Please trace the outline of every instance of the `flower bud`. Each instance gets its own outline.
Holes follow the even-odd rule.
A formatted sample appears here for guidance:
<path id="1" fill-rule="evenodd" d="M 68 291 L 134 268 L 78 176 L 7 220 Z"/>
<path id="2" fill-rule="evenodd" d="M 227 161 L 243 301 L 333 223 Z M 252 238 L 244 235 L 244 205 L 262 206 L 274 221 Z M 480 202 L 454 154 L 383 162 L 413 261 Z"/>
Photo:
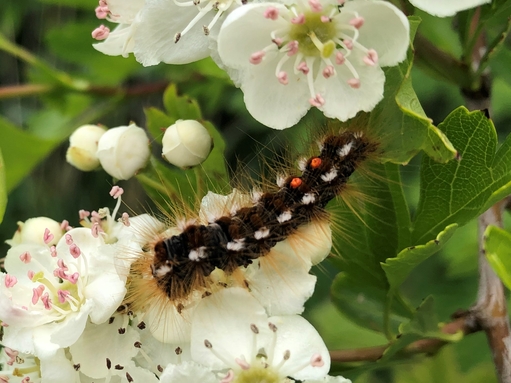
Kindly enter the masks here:
<path id="1" fill-rule="evenodd" d="M 70 145 L 66 154 L 66 158 L 67 162 L 82 171 L 89 171 L 93 170 L 99 166 L 99 160 L 96 155 L 99 139 L 106 131 L 105 129 L 96 125 L 83 125 L 74 131 L 74 133 L 69 137 Z"/>
<path id="2" fill-rule="evenodd" d="M 150 149 L 148 143 L 149 140 L 146 133 L 143 129 L 133 123 L 128 126 L 122 126 L 110 129 L 100 138 L 98 145 L 97 156 L 104 170 L 113 177 L 120 180 L 126 180 L 132 177 L 141 169 L 145 167 L 150 155 Z"/>
<path id="3" fill-rule="evenodd" d="M 31 218 L 23 222 L 18 222 L 18 228 L 11 240 L 7 240 L 6 243 L 12 246 L 29 243 L 34 244 L 48 245 L 49 246 L 54 245 L 59 241 L 63 234 L 62 224 L 52 219 L 45 217 L 37 217 L 35 218 Z"/>
<path id="4" fill-rule="evenodd" d="M 162 155 L 166 160 L 172 164 L 182 168 L 187 168 L 192 167 L 201 163 L 206 159 L 211 151 L 213 142 L 209 133 L 205 127 L 197 121 L 193 120 L 178 120 L 175 124 L 171 125 L 165 132 L 162 141 L 163 146 Z"/>

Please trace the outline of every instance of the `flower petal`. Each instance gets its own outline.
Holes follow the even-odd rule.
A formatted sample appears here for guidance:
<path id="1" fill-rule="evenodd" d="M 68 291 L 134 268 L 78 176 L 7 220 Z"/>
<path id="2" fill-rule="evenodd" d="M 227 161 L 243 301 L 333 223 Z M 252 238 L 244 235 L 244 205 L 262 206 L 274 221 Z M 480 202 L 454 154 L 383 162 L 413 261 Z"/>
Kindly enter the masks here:
<path id="1" fill-rule="evenodd" d="M 173 304 L 161 305 L 152 305 L 147 308 L 144 318 L 144 320 L 153 336 L 159 341 L 163 343 L 179 344 L 190 342 L 190 318 L 194 310 L 194 307 L 188 307 L 179 313 Z"/>
<path id="2" fill-rule="evenodd" d="M 328 350 L 321 337 L 312 325 L 301 316 L 294 315 L 290 316 L 271 317 L 267 319 L 277 327 L 277 339 L 274 354 L 276 358 L 284 354 L 288 349 L 290 352 L 290 357 L 279 370 L 285 376 L 290 376 L 297 380 L 314 379 L 321 379 L 327 374 L 330 368 L 330 358 Z M 322 361 L 322 365 L 315 366 L 311 365 L 311 358 L 314 356 L 320 356 Z M 281 360 L 275 359 L 273 364 L 277 364 Z"/>
<path id="3" fill-rule="evenodd" d="M 318 76 L 315 83 L 316 88 L 323 96 L 325 103 L 320 109 L 324 112 L 325 116 L 345 121 L 353 117 L 360 111 L 370 112 L 383 97 L 383 89 L 385 76 L 381 68 L 377 66 L 369 66 L 364 64 L 360 52 L 354 53 L 348 57 L 360 77 L 360 88 L 354 89 L 348 85 L 347 80 L 354 77 L 345 64 L 336 66 L 337 76 L 326 79 L 322 76 Z"/>
<path id="4" fill-rule="evenodd" d="M 139 11 L 144 7 L 145 0 L 107 0 L 108 8 L 111 14 L 109 17 L 110 20 L 120 23 L 131 23 L 134 19 Z"/>
<path id="5" fill-rule="evenodd" d="M 461 11 L 479 6 L 480 5 L 486 4 L 491 2 L 491 0 L 451 0 L 447 1 L 443 0 L 410 0 L 410 3 L 416 7 L 425 11 L 435 16 L 442 17 L 452 16 Z"/>
<path id="6" fill-rule="evenodd" d="M 133 344 L 139 340 L 138 333 L 129 326 L 126 326 L 124 334 L 119 334 L 119 328 L 123 326 L 123 317 L 118 315 L 112 323 L 105 323 L 100 325 L 96 325 L 89 323 L 79 340 L 69 348 L 72 358 L 74 364 L 80 364 L 80 371 L 85 374 L 93 378 L 102 378 L 107 376 L 108 372 L 106 361 L 107 357 L 110 360 L 112 367 L 118 364 L 122 366 L 126 366 L 139 351 Z"/>
<path id="7" fill-rule="evenodd" d="M 160 383 L 187 383 L 191 382 L 212 383 L 218 383 L 218 379 L 210 369 L 198 364 L 194 362 L 184 362 L 178 365 L 172 364 L 168 364 L 160 377 Z"/>
<path id="8" fill-rule="evenodd" d="M 138 28 L 135 37 L 134 53 L 137 60 L 145 66 L 155 65 L 161 62 L 172 64 L 185 64 L 199 60 L 209 55 L 209 39 L 204 35 L 203 26 L 209 24 L 215 14 L 211 11 L 198 22 L 175 44 L 174 40 L 176 34 L 182 32 L 198 13 L 197 7 L 179 7 L 171 0 L 147 0 L 146 4 L 134 24 Z"/>
<path id="9" fill-rule="evenodd" d="M 49 359 L 40 359 L 41 383 L 67 383 L 75 381 L 76 372 L 70 360 L 66 358 L 64 350 L 60 349 L 58 352 Z"/>
<path id="10" fill-rule="evenodd" d="M 409 22 L 405 15 L 396 7 L 388 2 L 376 0 L 369 1 L 354 1 L 346 2 L 340 14 L 335 19 L 341 21 L 346 25 L 353 16 L 353 12 L 357 12 L 360 16 L 364 18 L 364 25 L 359 29 L 360 34 L 357 42 L 369 49 L 374 49 L 378 54 L 378 64 L 381 66 L 393 66 L 405 59 L 407 50 L 409 46 Z"/>
<path id="11" fill-rule="evenodd" d="M 129 24 L 121 24 L 112 31 L 104 41 L 99 43 L 93 44 L 93 47 L 100 52 L 107 55 L 114 56 L 122 55 L 124 57 L 128 57 L 129 53 L 132 53 L 134 48 L 134 42 L 133 37 L 136 26 Z"/>
<path id="12" fill-rule="evenodd" d="M 262 345 L 269 343 L 263 341 L 268 338 L 267 316 L 262 306 L 245 290 L 241 288 L 229 288 L 218 292 L 201 300 L 196 309 L 192 322 L 191 350 L 193 360 L 214 369 L 220 369 L 232 367 L 215 356 L 214 352 L 223 355 L 224 359 L 231 360 L 235 366 L 235 359 L 243 355 L 248 360 L 252 360 L 254 336 L 250 326 L 255 324 L 259 329 L 258 339 L 263 340 Z M 211 343 L 213 351 L 205 346 L 205 340 Z"/>
<path id="13" fill-rule="evenodd" d="M 352 383 L 351 380 L 345 378 L 341 376 L 327 376 L 323 379 L 317 380 L 307 380 L 302 383 Z"/>

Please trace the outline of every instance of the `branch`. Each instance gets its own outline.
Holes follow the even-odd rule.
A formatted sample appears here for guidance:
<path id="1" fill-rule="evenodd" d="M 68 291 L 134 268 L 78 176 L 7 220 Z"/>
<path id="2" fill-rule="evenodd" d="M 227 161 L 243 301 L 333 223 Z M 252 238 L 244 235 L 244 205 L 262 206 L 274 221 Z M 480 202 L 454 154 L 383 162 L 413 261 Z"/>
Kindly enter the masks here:
<path id="1" fill-rule="evenodd" d="M 334 362 L 345 362 L 376 361 L 380 359 L 385 351 L 391 344 L 387 345 L 349 350 L 338 350 L 330 351 L 331 360 Z M 442 327 L 441 331 L 447 334 L 455 334 L 461 331 L 465 335 L 467 335 L 481 330 L 481 328 L 471 312 L 465 312 L 452 321 L 446 324 Z M 429 339 L 422 339 L 412 343 L 399 352 L 399 356 L 410 356 L 416 354 L 423 353 L 432 354 L 436 352 L 443 346 L 450 343 L 444 340 L 431 338 Z"/>
<path id="2" fill-rule="evenodd" d="M 479 259 L 479 265 L 480 277 L 477 301 L 472 310 L 479 324 L 485 332 L 487 337 L 498 376 L 501 383 L 511 383 L 511 330 L 507 310 L 506 298 L 503 285 L 499 278 L 488 263 L 483 246 L 484 237 L 483 234 L 487 227 L 491 224 L 502 228 L 502 214 L 508 202 L 508 198 L 493 206 L 479 217 L 479 240 L 480 244 Z"/>
<path id="3" fill-rule="evenodd" d="M 128 87 L 108 87 L 91 85 L 79 90 L 73 90 L 82 93 L 103 96 L 117 96 L 134 97 L 149 94 L 163 92 L 170 83 L 167 81 L 157 81 L 159 82 L 138 84 Z M 15 85 L 0 87 L 0 100 L 19 97 L 34 96 L 52 92 L 60 88 L 57 86 L 42 84 L 22 84 L 20 85 Z"/>

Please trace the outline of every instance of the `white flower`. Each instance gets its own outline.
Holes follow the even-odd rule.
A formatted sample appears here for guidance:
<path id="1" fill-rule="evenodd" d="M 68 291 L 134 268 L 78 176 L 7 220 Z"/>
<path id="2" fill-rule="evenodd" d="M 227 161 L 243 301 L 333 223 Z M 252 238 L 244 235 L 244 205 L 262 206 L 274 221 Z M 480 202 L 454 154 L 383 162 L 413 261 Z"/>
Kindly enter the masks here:
<path id="1" fill-rule="evenodd" d="M 43 245 L 46 244 L 50 246 L 56 244 L 62 236 L 64 231 L 67 227 L 67 221 L 60 223 L 52 219 L 45 217 L 38 217 L 34 218 L 31 218 L 24 222 L 18 221 L 18 228 L 11 240 L 5 242 L 11 246 L 30 243 Z"/>
<path id="2" fill-rule="evenodd" d="M 99 160 L 96 155 L 99 138 L 105 133 L 106 129 L 96 125 L 84 125 L 75 130 L 69 139 L 70 145 L 66 153 L 66 158 L 67 162 L 82 171 L 89 171 L 93 170 L 99 166 Z"/>
<path id="3" fill-rule="evenodd" d="M 330 359 L 328 351 L 323 341 L 315 329 L 303 318 L 299 316 L 268 317 L 263 307 L 245 290 L 238 288 L 229 288 L 202 300 L 198 306 L 192 322 L 192 359 L 223 375 L 223 382 L 241 382 L 264 381 L 270 383 L 286 383 L 288 377 L 298 380 L 321 379 L 326 376 L 330 366 Z M 227 369 L 227 373 L 221 373 Z"/>
<path id="4" fill-rule="evenodd" d="M 385 75 L 379 66 L 392 66 L 404 60 L 409 43 L 409 23 L 404 14 L 390 3 L 377 0 L 357 0 L 339 3 L 332 0 L 299 0 L 294 4 L 288 0 L 285 5 L 267 2 L 247 5 L 234 10 L 225 21 L 218 37 L 218 52 L 223 63 L 235 71 L 231 74 L 240 84 L 248 111 L 260 122 L 275 129 L 282 129 L 295 125 L 311 106 L 317 107 L 328 117 L 346 120 L 354 116 L 360 111 L 371 111 L 382 98 Z"/>
<path id="5" fill-rule="evenodd" d="M 22 244 L 11 248 L 5 259 L 5 268 L 7 272 L 0 275 L 0 319 L 5 325 L 3 343 L 8 347 L 43 358 L 53 356 L 58 349 L 67 347 L 75 343 L 83 331 L 88 318 L 94 323 L 99 324 L 107 320 L 117 308 L 122 301 L 126 291 L 125 287 L 126 275 L 118 276 L 114 262 L 114 246 L 105 244 L 101 236 L 94 237 L 90 229 L 84 228 L 76 228 L 69 231 L 59 242 L 56 247 L 28 244 Z"/>
<path id="6" fill-rule="evenodd" d="M 210 369 L 195 362 L 188 361 L 180 364 L 171 364 L 167 365 L 160 378 L 160 383 L 188 383 L 192 382 L 209 383 L 219 383 L 219 380 L 216 375 Z"/>
<path id="7" fill-rule="evenodd" d="M 206 36 L 213 36 L 217 35 L 225 13 L 246 2 L 246 0 L 147 0 L 139 18 L 132 25 L 138 29 L 134 35 L 135 42 L 134 51 L 137 60 L 145 66 L 155 65 L 161 62 L 172 64 L 184 64 L 196 61 L 209 56 L 211 40 Z"/>
<path id="8" fill-rule="evenodd" d="M 485 4 L 492 2 L 489 0 L 420 0 L 410 0 L 411 4 L 420 9 L 435 16 L 442 17 L 452 16 L 461 11 L 476 7 Z"/>
<path id="9" fill-rule="evenodd" d="M 37 359 L 33 355 L 21 353 L 8 347 L 4 347 L 1 352 L 0 357 L 0 363 L 2 366 L 2 371 L 0 371 L 0 382 L 5 383 L 33 383 L 37 382 L 46 383 L 66 383 L 75 381 L 76 373 L 71 362 L 66 356 L 64 350 L 60 350 L 49 359 Z"/>
<path id="10" fill-rule="evenodd" d="M 99 139 L 97 155 L 104 170 L 113 177 L 120 180 L 126 180 L 132 177 L 146 165 L 150 155 L 149 140 L 144 130 L 133 123 L 128 126 L 122 126 L 110 129 Z"/>
<path id="11" fill-rule="evenodd" d="M 203 162 L 208 156 L 211 151 L 213 142 L 211 137 L 208 131 L 202 124 L 195 120 L 178 120 L 176 123 L 167 128 L 162 139 L 163 148 L 162 149 L 162 156 L 169 162 L 179 167 L 186 168 L 195 166 Z"/>
<path id="12" fill-rule="evenodd" d="M 312 380 L 314 381 L 308 380 L 307 380 L 302 383 L 352 383 L 351 380 L 345 378 L 341 376 L 327 376 L 323 379 L 319 380 Z"/>
<path id="13" fill-rule="evenodd" d="M 96 28 L 93 32 L 93 37 L 99 40 L 105 41 L 92 45 L 95 49 L 105 54 L 114 56 L 119 55 L 126 57 L 133 52 L 134 46 L 134 42 L 133 38 L 136 31 L 136 27 L 134 23 L 140 11 L 144 5 L 145 0 L 99 0 L 100 5 L 96 9 L 96 14 L 98 18 L 105 18 L 109 21 L 120 24 L 111 32 L 109 28 L 102 26 Z"/>

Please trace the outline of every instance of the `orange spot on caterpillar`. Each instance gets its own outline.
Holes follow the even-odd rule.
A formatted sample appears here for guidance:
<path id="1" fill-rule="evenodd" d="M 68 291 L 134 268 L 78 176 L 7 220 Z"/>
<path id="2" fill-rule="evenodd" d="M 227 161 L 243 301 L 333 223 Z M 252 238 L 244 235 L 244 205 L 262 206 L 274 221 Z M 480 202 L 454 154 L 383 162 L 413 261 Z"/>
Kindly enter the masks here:
<path id="1" fill-rule="evenodd" d="M 322 161 L 320 158 L 316 157 L 311 159 L 311 166 L 313 169 L 317 169 L 321 165 Z"/>
<path id="2" fill-rule="evenodd" d="M 290 183 L 290 187 L 294 189 L 298 188 L 302 183 L 302 179 L 297 177 L 296 177 L 292 179 Z"/>

